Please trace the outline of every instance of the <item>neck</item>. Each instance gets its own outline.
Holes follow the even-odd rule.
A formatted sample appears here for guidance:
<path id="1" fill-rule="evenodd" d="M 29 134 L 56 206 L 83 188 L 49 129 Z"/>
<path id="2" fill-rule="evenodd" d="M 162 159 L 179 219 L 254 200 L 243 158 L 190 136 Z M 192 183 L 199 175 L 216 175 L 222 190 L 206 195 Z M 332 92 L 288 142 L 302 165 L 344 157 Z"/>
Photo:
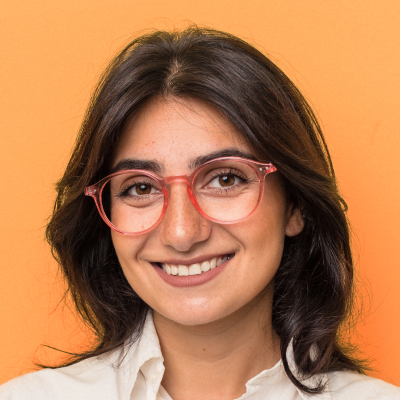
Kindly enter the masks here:
<path id="1" fill-rule="evenodd" d="M 205 398 L 210 399 L 229 400 L 240 397 L 246 390 L 245 383 L 262 371 L 274 366 L 280 360 L 279 338 L 273 329 L 271 324 L 272 300 L 272 290 L 268 290 L 256 298 L 236 312 L 217 321 L 203 325 L 185 326 L 176 323 L 166 318 L 154 311 L 154 322 L 160 341 L 161 348 L 164 358 L 165 370 L 162 385 L 174 400 L 189 399 L 196 400 Z"/>

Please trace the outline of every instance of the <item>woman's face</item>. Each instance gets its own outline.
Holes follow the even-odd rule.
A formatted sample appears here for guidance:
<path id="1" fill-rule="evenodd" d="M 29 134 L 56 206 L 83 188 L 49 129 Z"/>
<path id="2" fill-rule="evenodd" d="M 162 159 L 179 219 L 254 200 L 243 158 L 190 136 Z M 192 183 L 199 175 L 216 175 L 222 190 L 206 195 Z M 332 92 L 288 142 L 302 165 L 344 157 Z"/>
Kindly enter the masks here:
<path id="1" fill-rule="evenodd" d="M 225 225 L 209 221 L 200 215 L 189 199 L 185 183 L 174 183 L 170 185 L 169 201 L 165 216 L 159 225 L 147 233 L 135 236 L 128 236 L 112 231 L 112 238 L 118 258 L 128 281 L 136 293 L 157 312 L 164 317 L 184 325 L 193 325 L 209 323 L 223 318 L 245 306 L 269 285 L 272 294 L 272 281 L 281 260 L 285 235 L 294 236 L 302 230 L 303 222 L 300 211 L 285 201 L 285 197 L 278 173 L 266 175 L 263 199 L 257 211 L 242 222 Z M 199 100 L 168 100 L 154 99 L 135 117 L 120 139 L 113 157 L 113 167 L 124 159 L 153 161 L 161 167 L 160 177 L 192 174 L 192 161 L 220 150 L 234 149 L 255 155 L 241 133 L 214 108 Z M 190 265 L 223 258 L 228 255 L 234 256 L 217 267 L 197 276 L 198 284 L 177 286 L 168 282 L 160 265 Z M 187 283 L 187 278 L 183 276 L 174 278 Z"/>

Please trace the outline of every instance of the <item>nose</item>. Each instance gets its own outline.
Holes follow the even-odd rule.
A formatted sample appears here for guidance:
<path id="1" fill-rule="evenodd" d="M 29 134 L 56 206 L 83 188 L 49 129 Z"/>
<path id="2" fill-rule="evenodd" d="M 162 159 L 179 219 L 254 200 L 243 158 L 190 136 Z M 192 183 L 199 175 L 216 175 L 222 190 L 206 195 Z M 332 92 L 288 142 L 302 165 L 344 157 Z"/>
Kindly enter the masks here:
<path id="1" fill-rule="evenodd" d="M 172 247 L 179 252 L 186 252 L 191 250 L 198 244 L 207 240 L 211 233 L 211 223 L 198 212 L 189 197 L 187 190 L 187 184 L 177 182 L 169 186 L 169 199 L 167 209 L 163 219 L 160 225 L 162 239 L 165 244 Z"/>

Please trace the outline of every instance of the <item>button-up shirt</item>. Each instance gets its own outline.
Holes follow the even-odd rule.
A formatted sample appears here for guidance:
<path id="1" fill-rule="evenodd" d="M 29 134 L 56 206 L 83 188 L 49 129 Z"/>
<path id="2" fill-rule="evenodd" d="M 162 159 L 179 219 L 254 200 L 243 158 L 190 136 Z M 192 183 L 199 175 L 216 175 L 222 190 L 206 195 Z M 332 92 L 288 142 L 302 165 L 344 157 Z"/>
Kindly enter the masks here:
<path id="1" fill-rule="evenodd" d="M 104 355 L 87 359 L 71 366 L 55 369 L 44 369 L 21 376 L 10 381 L 0 387 L 0 400 L 166 400 L 173 400 L 161 385 L 165 368 L 158 338 L 151 313 L 148 314 L 143 332 L 139 340 Z M 283 400 L 390 400 L 400 400 L 400 388 L 377 379 L 351 372 L 333 372 L 312 377 L 301 382 L 308 386 L 314 386 L 320 378 L 327 386 L 322 394 L 306 394 L 297 388 L 287 377 L 281 359 L 275 366 L 258 374 L 246 383 L 246 391 L 239 400 L 260 400 L 264 399 Z M 294 374 L 298 374 L 294 361 L 292 348 L 290 346 L 287 355 L 290 367 Z"/>

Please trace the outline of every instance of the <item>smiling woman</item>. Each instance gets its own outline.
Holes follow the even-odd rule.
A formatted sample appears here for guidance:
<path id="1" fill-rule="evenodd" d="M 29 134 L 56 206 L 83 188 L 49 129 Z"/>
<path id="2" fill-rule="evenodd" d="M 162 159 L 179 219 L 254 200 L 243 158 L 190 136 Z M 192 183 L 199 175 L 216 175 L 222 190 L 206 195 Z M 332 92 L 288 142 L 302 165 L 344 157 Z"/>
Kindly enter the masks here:
<path id="1" fill-rule="evenodd" d="M 67 281 L 78 312 L 97 334 L 97 346 L 56 368 L 48 368 L 13 380 L 0 389 L 0 399 L 206 399 L 339 399 L 400 398 L 398 388 L 363 375 L 365 365 L 343 346 L 339 330 L 352 310 L 353 270 L 345 203 L 339 195 L 329 153 L 314 114 L 295 86 L 269 59 L 240 39 L 222 32 L 192 27 L 181 32 L 158 32 L 135 39 L 113 60 L 96 89 L 66 172 L 57 187 L 58 197 L 46 234 Z"/>
<path id="2" fill-rule="evenodd" d="M 125 276 L 133 289 L 154 311 L 155 325 L 160 317 L 185 326 L 209 324 L 222 319 L 241 309 L 270 285 L 281 260 L 285 234 L 293 236 L 301 231 L 303 222 L 299 209 L 286 204 L 284 190 L 278 175 L 256 174 L 272 164 L 252 163 L 246 159 L 235 157 L 219 157 L 202 165 L 199 169 L 193 170 L 194 161 L 218 154 L 241 153 L 256 155 L 234 126 L 215 109 L 203 101 L 192 99 L 178 101 L 173 99 L 155 98 L 146 105 L 126 129 L 115 149 L 112 164 L 117 165 L 121 160 L 139 159 L 157 162 L 167 184 L 165 189 L 142 171 L 131 170 L 125 174 L 116 176 L 119 182 L 110 186 L 111 197 L 110 206 L 111 222 L 125 231 L 138 231 L 129 227 L 139 226 L 150 234 L 134 237 L 111 230 L 112 241 Z M 148 190 L 150 194 L 137 194 L 139 184 Z M 129 193 L 128 199 L 124 196 L 121 204 L 119 187 Z M 193 173 L 188 185 L 184 177 Z M 177 182 L 172 182 L 171 176 L 178 176 Z M 259 307 L 258 313 L 266 312 Z M 273 291 L 269 290 L 271 300 Z"/>

